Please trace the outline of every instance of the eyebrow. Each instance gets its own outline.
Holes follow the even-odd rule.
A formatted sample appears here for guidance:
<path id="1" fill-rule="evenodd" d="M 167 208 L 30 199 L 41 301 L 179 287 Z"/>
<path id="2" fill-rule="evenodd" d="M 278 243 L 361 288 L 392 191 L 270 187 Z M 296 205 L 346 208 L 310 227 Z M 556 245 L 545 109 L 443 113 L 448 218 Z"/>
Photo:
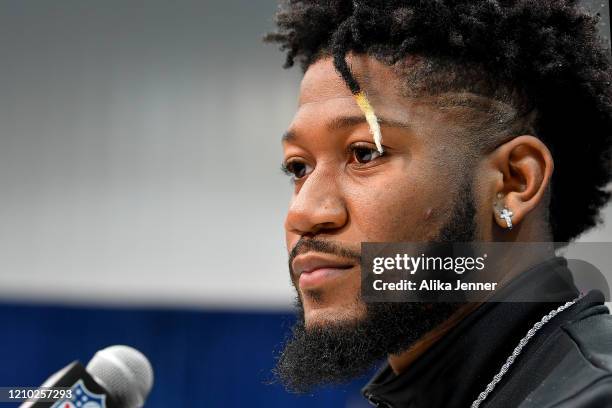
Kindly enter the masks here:
<path id="1" fill-rule="evenodd" d="M 326 126 L 328 131 L 342 130 L 340 129 L 351 127 L 362 124 L 368 124 L 364 115 L 352 115 L 350 116 L 342 116 L 332 119 Z M 402 128 L 407 129 L 412 129 L 411 125 L 405 122 L 400 121 L 379 116 L 377 116 L 380 125 L 386 127 Z M 282 137 L 282 142 L 289 142 L 293 140 L 297 137 L 297 133 L 293 130 L 290 129 L 285 132 Z"/>

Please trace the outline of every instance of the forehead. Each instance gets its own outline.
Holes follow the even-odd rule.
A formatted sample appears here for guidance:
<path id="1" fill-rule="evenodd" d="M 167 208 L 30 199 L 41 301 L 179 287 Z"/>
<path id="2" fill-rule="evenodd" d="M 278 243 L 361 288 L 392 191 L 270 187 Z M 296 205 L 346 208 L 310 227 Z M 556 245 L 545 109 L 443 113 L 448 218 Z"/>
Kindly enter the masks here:
<path id="1" fill-rule="evenodd" d="M 398 91 L 401 79 L 390 67 L 371 57 L 351 54 L 347 58 L 353 74 L 372 102 L 376 100 L 387 100 L 391 97 L 396 103 L 401 95 Z M 352 98 L 352 95 L 346 84 L 334 67 L 332 57 L 325 57 L 318 60 L 309 67 L 304 76 L 300 87 L 299 106 L 315 102 L 323 102 L 330 99 L 341 98 Z"/>
<path id="2" fill-rule="evenodd" d="M 347 61 L 353 74 L 367 95 L 377 114 L 399 122 L 409 122 L 413 125 L 425 126 L 438 135 L 448 128 L 453 128 L 466 134 L 486 134 L 494 138 L 494 134 L 503 134 L 516 114 L 516 109 L 511 105 L 496 98 L 483 94 L 473 87 L 463 83 L 458 72 L 471 69 L 467 67 L 453 67 L 448 64 L 434 68 L 439 64 L 420 57 L 411 58 L 392 66 L 387 65 L 373 57 L 362 54 L 348 54 Z M 293 122 L 293 127 L 302 123 L 312 124 L 313 120 L 318 122 L 340 115 L 357 115 L 361 113 L 348 87 L 335 68 L 331 57 L 323 57 L 311 65 L 306 72 L 301 83 L 298 110 Z M 450 75 L 444 74 L 444 70 L 449 70 Z M 473 76 L 478 72 L 472 72 L 467 76 Z M 428 85 L 432 77 L 433 84 Z"/>
<path id="3" fill-rule="evenodd" d="M 335 68 L 331 57 L 325 57 L 318 60 L 308 68 L 301 83 L 298 110 L 290 127 L 290 132 L 294 132 L 300 128 L 308 128 L 313 129 L 318 124 L 332 125 L 339 118 L 355 118 L 363 115 L 347 85 Z M 351 71 L 359 83 L 361 88 L 367 95 L 368 99 L 373 106 L 380 123 L 385 124 L 395 123 L 407 128 L 416 126 L 419 113 L 423 114 L 424 106 L 420 100 L 403 96 L 399 86 L 404 78 L 396 73 L 393 68 L 380 62 L 374 58 L 366 55 L 349 54 L 347 58 Z"/>

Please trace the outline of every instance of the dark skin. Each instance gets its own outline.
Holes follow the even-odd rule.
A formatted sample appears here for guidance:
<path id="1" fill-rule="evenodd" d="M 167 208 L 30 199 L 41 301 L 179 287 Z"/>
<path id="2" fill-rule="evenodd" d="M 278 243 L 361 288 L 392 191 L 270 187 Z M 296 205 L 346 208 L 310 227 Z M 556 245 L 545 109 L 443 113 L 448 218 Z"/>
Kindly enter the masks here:
<path id="1" fill-rule="evenodd" d="M 375 110 L 381 125 L 385 153 L 381 157 L 377 152 L 367 124 L 351 93 L 334 68 L 331 58 L 323 57 L 308 68 L 301 85 L 298 110 L 283 140 L 284 163 L 293 175 L 295 186 L 285 224 L 287 249 L 291 250 L 301 238 L 314 238 L 334 243 L 349 250 L 359 252 L 361 242 L 410 242 L 432 240 L 451 215 L 454 195 L 466 174 L 466 147 L 469 143 L 471 121 L 482 120 L 482 114 L 472 107 L 451 107 L 440 103 L 447 95 L 408 97 L 398 91 L 405 86 L 397 71 L 369 56 L 351 54 L 349 62 Z M 477 211 L 477 241 L 545 241 L 551 239 L 546 223 L 547 191 L 553 169 L 552 156 L 546 146 L 533 135 L 520 135 L 500 144 L 490 152 L 473 154 L 474 193 Z M 358 300 L 360 289 L 360 266 L 353 261 L 338 256 L 310 251 L 297 256 L 293 263 L 292 281 L 303 302 L 306 326 L 326 325 L 361 319 L 365 305 Z M 401 354 L 388 357 L 391 366 L 398 374 L 476 306 L 470 305 L 460 310 L 446 322 Z M 516 273 L 541 260 L 535 258 L 508 262 L 515 267 L 508 274 Z M 497 210 L 504 206 L 512 210 L 514 227 L 510 232 Z"/>

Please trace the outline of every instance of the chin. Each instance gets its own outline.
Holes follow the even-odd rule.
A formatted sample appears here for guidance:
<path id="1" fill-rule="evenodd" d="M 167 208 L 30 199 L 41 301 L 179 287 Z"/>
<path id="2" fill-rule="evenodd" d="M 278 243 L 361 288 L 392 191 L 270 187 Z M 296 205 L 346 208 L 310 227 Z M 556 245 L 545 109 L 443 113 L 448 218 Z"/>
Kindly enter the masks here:
<path id="1" fill-rule="evenodd" d="M 344 325 L 354 323 L 364 318 L 365 314 L 365 305 L 358 304 L 324 305 L 318 305 L 314 307 L 306 308 L 304 311 L 304 319 L 306 328 L 319 327 L 323 327 L 337 325 Z"/>

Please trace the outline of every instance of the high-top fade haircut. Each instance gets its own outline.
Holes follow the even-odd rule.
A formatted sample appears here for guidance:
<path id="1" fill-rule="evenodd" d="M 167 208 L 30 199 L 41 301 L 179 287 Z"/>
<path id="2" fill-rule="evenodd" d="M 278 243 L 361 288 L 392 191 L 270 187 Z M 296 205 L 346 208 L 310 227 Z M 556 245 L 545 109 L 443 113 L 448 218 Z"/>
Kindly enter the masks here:
<path id="1" fill-rule="evenodd" d="M 394 68 L 406 78 L 405 96 L 438 95 L 446 93 L 477 95 L 497 101 L 512 109 L 493 109 L 491 104 L 483 107 L 491 114 L 482 132 L 476 132 L 471 148 L 483 151 L 521 134 L 531 134 L 541 139 L 551 151 L 555 164 L 550 190 L 548 216 L 552 240 L 559 242 L 570 241 L 600 221 L 600 210 L 611 196 L 605 189 L 611 178 L 612 104 L 612 71 L 610 57 L 597 31 L 598 16 L 590 15 L 574 0 L 288 0 L 281 4 L 276 15 L 277 31 L 265 36 L 266 41 L 280 44 L 281 50 L 286 51 L 285 68 L 299 63 L 304 71 L 324 55 L 333 57 L 334 65 L 364 111 L 371 107 L 347 61 L 348 53 L 369 55 Z M 472 103 L 457 96 L 452 103 Z"/>

